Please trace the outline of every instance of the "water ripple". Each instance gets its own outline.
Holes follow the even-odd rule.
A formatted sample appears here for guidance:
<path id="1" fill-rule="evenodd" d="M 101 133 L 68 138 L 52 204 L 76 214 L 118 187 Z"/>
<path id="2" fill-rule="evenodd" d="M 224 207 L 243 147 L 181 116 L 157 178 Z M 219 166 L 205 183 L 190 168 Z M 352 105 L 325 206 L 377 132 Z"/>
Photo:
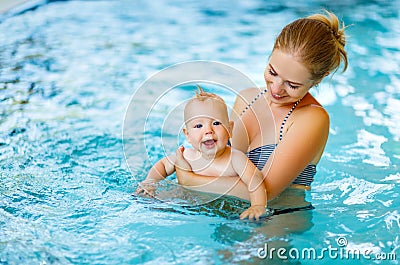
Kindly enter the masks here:
<path id="1" fill-rule="evenodd" d="M 268 241 L 278 247 L 310 243 L 310 234 L 315 244 L 325 246 L 338 235 L 349 234 L 354 247 L 399 250 L 399 213 L 395 208 L 400 204 L 398 195 L 400 150 L 399 111 L 399 24 L 398 1 L 242 1 L 232 5 L 231 1 L 208 2 L 186 1 L 120 1 L 51 1 L 37 9 L 3 20 L 0 24 L 0 238 L 0 264 L 62 264 L 93 263 L 104 264 L 169 263 L 195 264 L 258 263 L 253 250 Z M 264 86 L 263 73 L 275 37 L 282 25 L 323 7 L 333 9 L 348 25 L 349 70 L 344 74 L 338 73 L 324 81 L 318 90 L 312 91 L 326 107 L 331 116 L 330 138 L 311 195 L 315 210 L 300 214 L 281 215 L 259 224 L 230 220 L 231 213 L 237 215 L 247 205 L 225 200 L 188 209 L 130 197 L 138 179 L 144 178 L 152 160 L 159 158 L 160 145 L 151 146 L 149 160 L 143 143 L 146 136 L 149 146 L 157 135 L 155 124 L 150 124 L 146 135 L 132 123 L 132 133 L 123 137 L 132 144 L 129 150 L 123 150 L 121 132 L 124 113 L 132 93 L 151 75 L 164 67 L 187 60 L 212 60 L 227 63 L 246 73 L 260 86 Z M 176 138 L 172 128 L 164 136 L 172 151 Z M 158 118 L 168 111 L 169 101 L 164 107 L 156 110 Z M 126 168 L 124 151 L 132 168 Z M 179 100 L 185 95 L 181 93 L 174 99 Z"/>

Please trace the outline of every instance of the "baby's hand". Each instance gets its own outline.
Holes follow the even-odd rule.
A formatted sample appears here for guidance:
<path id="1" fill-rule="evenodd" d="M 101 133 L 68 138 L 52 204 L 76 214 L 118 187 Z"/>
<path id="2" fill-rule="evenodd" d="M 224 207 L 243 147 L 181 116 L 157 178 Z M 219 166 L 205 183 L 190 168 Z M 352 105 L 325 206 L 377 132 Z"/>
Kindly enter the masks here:
<path id="1" fill-rule="evenodd" d="M 175 167 L 182 170 L 187 171 L 192 171 L 192 169 L 190 165 L 184 157 L 183 154 L 185 148 L 183 147 L 185 146 L 180 146 L 176 151 L 176 158 Z"/>
<path id="2" fill-rule="evenodd" d="M 252 219 L 259 220 L 259 219 L 260 216 L 266 213 L 266 206 L 264 205 L 255 205 L 250 207 L 246 210 L 240 215 L 240 219 L 244 219 L 247 218 L 250 220 L 254 220 Z"/>
<path id="3" fill-rule="evenodd" d="M 141 182 L 140 182 L 135 192 L 136 192 L 137 195 L 148 196 L 154 197 L 155 196 L 156 184 L 155 186 L 156 182 L 153 180 L 145 180 Z"/>

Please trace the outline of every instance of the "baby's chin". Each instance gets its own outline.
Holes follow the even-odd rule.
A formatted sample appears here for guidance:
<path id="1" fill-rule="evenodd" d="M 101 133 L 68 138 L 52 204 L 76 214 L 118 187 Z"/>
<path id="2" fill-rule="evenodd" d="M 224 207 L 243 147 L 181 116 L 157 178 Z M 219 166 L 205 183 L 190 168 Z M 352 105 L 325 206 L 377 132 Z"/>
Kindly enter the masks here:
<path id="1" fill-rule="evenodd" d="M 217 148 L 216 147 L 210 148 L 206 148 L 202 147 L 200 151 L 202 156 L 207 159 L 214 159 L 216 155 L 217 151 Z"/>

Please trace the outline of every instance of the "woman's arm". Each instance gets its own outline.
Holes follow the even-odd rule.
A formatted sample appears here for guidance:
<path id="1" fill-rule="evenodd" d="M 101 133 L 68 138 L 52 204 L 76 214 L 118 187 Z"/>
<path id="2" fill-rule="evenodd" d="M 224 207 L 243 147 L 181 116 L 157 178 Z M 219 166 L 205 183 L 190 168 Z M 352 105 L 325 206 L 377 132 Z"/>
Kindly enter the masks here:
<path id="1" fill-rule="evenodd" d="M 254 88 L 250 88 L 252 89 L 247 89 L 240 92 L 237 96 L 234 103 L 232 110 L 230 114 L 230 120 L 233 121 L 234 125 L 232 133 L 232 137 L 235 140 L 231 143 L 234 148 L 245 153 L 247 152 L 250 143 L 250 139 L 249 130 L 245 126 L 242 120 L 242 113 L 244 109 L 248 106 L 249 102 L 248 98 L 252 96 L 257 94 L 258 89 Z M 252 111 L 251 109 L 247 109 L 248 112 Z"/>
<path id="2" fill-rule="evenodd" d="M 327 141 L 329 132 L 329 117 L 327 113 L 322 107 L 314 105 L 309 105 L 298 109 L 293 115 L 293 122 L 289 125 L 290 127 L 280 143 L 277 146 L 274 152 L 268 160 L 263 170 L 262 170 L 269 200 L 276 197 L 291 184 L 304 169 L 309 164 L 323 151 Z"/>

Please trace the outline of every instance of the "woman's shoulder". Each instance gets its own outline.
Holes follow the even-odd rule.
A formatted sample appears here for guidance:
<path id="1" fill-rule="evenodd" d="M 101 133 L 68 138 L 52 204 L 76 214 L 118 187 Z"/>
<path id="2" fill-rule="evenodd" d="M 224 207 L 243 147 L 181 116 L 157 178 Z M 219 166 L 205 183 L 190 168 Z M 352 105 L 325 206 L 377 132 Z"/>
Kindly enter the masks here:
<path id="1" fill-rule="evenodd" d="M 321 128 L 326 127 L 324 128 L 329 128 L 330 119 L 329 116 L 328 112 L 321 105 L 317 104 L 306 104 L 302 106 L 296 110 L 296 111 L 293 116 L 294 120 L 303 125 L 306 124 L 311 129 L 315 127 L 319 127 L 322 126 Z"/>
<path id="2" fill-rule="evenodd" d="M 262 93 L 262 90 L 261 89 L 256 87 L 251 87 L 253 88 L 249 88 L 242 90 L 237 94 L 235 102 L 235 107 L 241 110 L 246 106 L 250 104 L 255 98 Z"/>
<path id="3" fill-rule="evenodd" d="M 253 87 L 252 88 L 248 88 L 240 91 L 239 94 L 241 97 L 247 100 L 250 99 L 252 99 L 262 92 L 261 88 Z"/>
<path id="4" fill-rule="evenodd" d="M 322 105 L 310 94 L 308 94 L 302 101 L 296 109 L 297 109 L 297 113 L 300 114 L 307 116 L 313 115 L 314 116 L 322 116 L 320 117 L 329 119 L 329 115 L 328 113 Z"/>

